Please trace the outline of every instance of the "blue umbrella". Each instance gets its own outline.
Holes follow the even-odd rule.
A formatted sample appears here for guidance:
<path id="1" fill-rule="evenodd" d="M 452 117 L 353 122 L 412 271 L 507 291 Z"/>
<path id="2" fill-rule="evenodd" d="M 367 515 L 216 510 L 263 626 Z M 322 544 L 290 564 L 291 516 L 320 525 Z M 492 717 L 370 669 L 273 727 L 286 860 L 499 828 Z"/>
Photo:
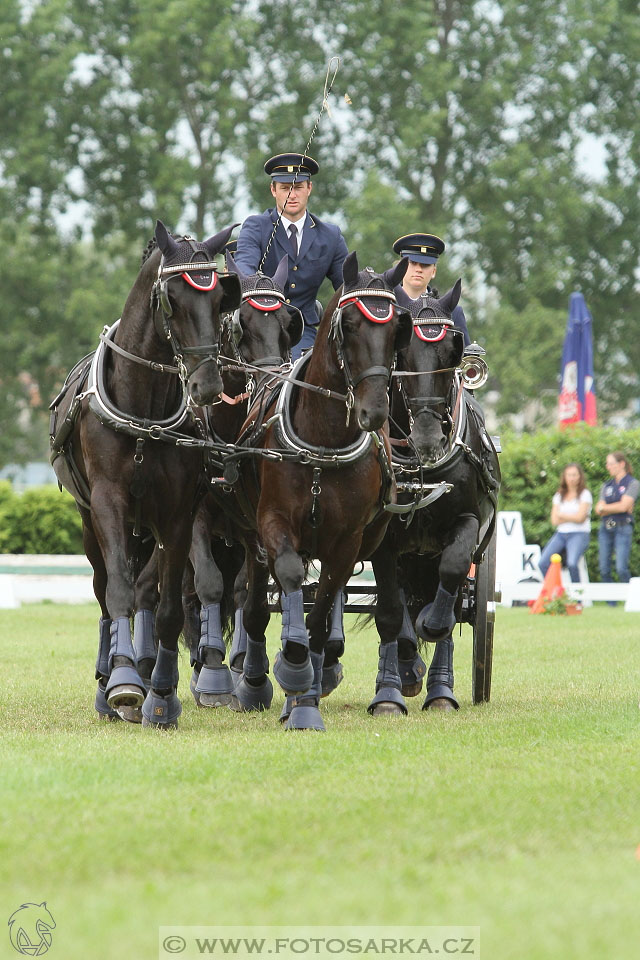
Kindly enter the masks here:
<path id="1" fill-rule="evenodd" d="M 594 383 L 592 332 L 592 318 L 583 296 L 580 292 L 573 292 L 569 299 L 569 312 L 563 349 L 559 401 L 559 421 L 561 426 L 580 421 L 593 425 L 597 422 L 595 389 Z"/>

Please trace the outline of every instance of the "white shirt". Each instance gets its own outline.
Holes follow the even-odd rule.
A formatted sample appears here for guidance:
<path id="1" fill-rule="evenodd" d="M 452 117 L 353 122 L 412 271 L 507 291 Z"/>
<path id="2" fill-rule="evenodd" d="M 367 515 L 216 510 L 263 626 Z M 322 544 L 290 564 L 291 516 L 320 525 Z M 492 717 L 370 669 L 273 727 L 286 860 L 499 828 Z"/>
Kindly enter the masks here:
<path id="1" fill-rule="evenodd" d="M 585 489 L 581 493 L 578 498 L 566 499 L 562 500 L 559 493 L 554 494 L 553 499 L 553 504 L 564 514 L 578 513 L 580 506 L 585 503 L 589 505 L 589 509 L 586 519 L 581 523 L 566 521 L 559 524 L 556 529 L 561 533 L 590 532 L 591 528 L 590 514 L 591 512 L 592 496 L 589 490 Z"/>
<path id="2" fill-rule="evenodd" d="M 293 225 L 297 230 L 297 250 L 300 251 L 303 229 L 306 223 L 308 215 L 306 210 L 304 215 L 299 221 L 290 221 L 283 213 L 281 216 L 281 222 L 289 239 L 290 239 L 289 231 L 289 227 Z"/>

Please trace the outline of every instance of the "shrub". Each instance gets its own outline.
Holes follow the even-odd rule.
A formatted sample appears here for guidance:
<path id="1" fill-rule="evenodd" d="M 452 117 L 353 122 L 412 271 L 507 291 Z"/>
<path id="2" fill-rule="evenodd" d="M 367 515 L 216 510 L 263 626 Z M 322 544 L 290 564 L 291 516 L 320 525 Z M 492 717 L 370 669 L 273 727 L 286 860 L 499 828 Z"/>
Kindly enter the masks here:
<path id="1" fill-rule="evenodd" d="M 67 492 L 62 493 L 54 486 L 32 488 L 21 494 L 14 493 L 8 483 L 0 485 L 0 552 L 19 554 L 83 554 L 81 520 L 72 497 Z"/>

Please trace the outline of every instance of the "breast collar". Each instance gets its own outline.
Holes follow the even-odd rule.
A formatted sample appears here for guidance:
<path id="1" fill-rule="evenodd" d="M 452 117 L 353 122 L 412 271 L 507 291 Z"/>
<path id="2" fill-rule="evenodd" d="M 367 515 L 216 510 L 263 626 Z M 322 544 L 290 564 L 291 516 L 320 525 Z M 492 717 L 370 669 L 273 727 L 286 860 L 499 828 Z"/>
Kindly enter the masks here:
<path id="1" fill-rule="evenodd" d="M 316 446 L 300 439 L 294 431 L 291 416 L 291 403 L 294 384 L 286 380 L 279 394 L 274 415 L 271 420 L 275 425 L 278 441 L 284 446 L 306 456 L 312 463 L 320 463 L 326 467 L 337 466 L 354 463 L 363 457 L 370 449 L 373 443 L 379 448 L 383 440 L 378 432 L 362 432 L 355 442 L 343 448 L 332 448 Z M 291 374 L 292 379 L 300 380 L 312 354 L 307 353 L 296 361 Z"/>
<path id="2" fill-rule="evenodd" d="M 146 435 L 154 439 L 159 438 L 163 431 L 174 430 L 182 425 L 189 416 L 189 410 L 182 394 L 178 410 L 168 419 L 153 421 L 137 417 L 119 410 L 109 397 L 106 390 L 104 365 L 107 346 L 104 340 L 114 340 L 120 321 L 119 319 L 109 328 L 105 328 L 103 336 L 94 354 L 89 374 L 88 385 L 82 397 L 89 396 L 89 407 L 100 421 L 114 429 Z"/>

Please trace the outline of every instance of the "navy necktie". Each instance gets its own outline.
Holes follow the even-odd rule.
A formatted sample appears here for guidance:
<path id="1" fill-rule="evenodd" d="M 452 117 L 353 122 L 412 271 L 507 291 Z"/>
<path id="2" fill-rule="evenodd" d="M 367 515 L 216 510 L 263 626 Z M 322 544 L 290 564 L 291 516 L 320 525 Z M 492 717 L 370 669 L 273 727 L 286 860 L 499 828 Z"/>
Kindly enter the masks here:
<path id="1" fill-rule="evenodd" d="M 297 258 L 298 251 L 297 234 L 297 228 L 294 223 L 289 226 L 289 235 L 292 248 L 293 249 L 294 259 Z"/>

